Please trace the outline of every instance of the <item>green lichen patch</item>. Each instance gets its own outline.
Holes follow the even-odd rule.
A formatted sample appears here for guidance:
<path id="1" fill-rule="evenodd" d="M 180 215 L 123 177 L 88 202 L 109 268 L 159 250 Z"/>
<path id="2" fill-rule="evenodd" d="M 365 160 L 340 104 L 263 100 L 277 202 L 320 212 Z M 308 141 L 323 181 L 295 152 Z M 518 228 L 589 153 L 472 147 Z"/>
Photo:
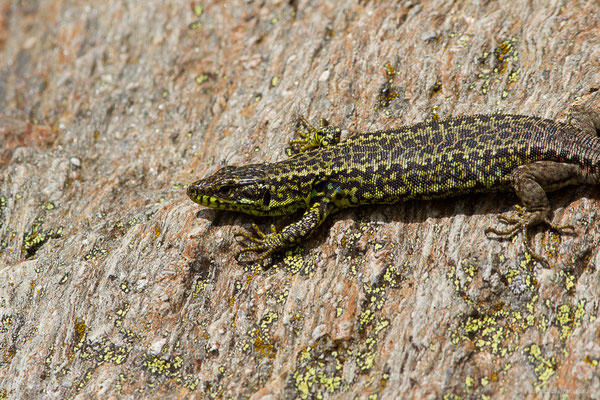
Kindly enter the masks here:
<path id="1" fill-rule="evenodd" d="M 487 310 L 477 304 L 466 294 L 478 273 L 475 259 L 461 260 L 458 267 L 451 267 L 447 273 L 448 278 L 452 281 L 456 293 L 469 305 L 473 308 L 470 314 L 465 315 L 452 334 L 452 342 L 456 344 L 462 341 L 468 341 L 474 344 L 477 351 L 486 351 L 498 357 L 504 357 L 515 352 L 518 348 L 520 339 L 520 333 L 536 325 L 536 307 L 539 297 L 536 293 L 539 287 L 534 274 L 528 263 L 509 269 L 503 277 L 509 288 L 513 287 L 512 292 L 516 292 L 530 298 L 524 309 L 507 310 L 505 302 L 499 301 Z"/>
<path id="2" fill-rule="evenodd" d="M 505 74 L 508 69 L 510 61 L 516 62 L 519 60 L 519 56 L 518 52 L 515 47 L 518 39 L 513 37 L 512 39 L 508 39 L 501 42 L 494 50 L 494 58 L 495 60 L 494 73 L 502 75 Z"/>
<path id="3" fill-rule="evenodd" d="M 513 363 L 507 362 L 525 353 L 533 366 L 537 379 L 533 384 L 537 393 L 547 384 L 556 370 L 561 357 L 568 355 L 567 350 L 553 349 L 554 354 L 546 355 L 539 344 L 535 343 L 525 346 L 521 343 L 524 337 L 530 337 L 532 333 L 525 334 L 533 329 L 538 331 L 534 336 L 546 332 L 551 325 L 558 327 L 562 347 L 573 333 L 574 329 L 583 323 L 586 313 L 586 300 L 583 299 L 574 304 L 553 304 L 552 298 L 547 298 L 544 302 L 540 301 L 540 284 L 537 279 L 538 270 L 534 268 L 531 260 L 526 259 L 520 263 L 507 266 L 501 276 L 504 288 L 500 295 L 509 298 L 517 297 L 528 302 L 497 301 L 495 305 L 473 301 L 466 293 L 473 290 L 473 285 L 481 281 L 476 279 L 478 272 L 476 260 L 461 260 L 458 266 L 451 266 L 447 274 L 448 278 L 452 281 L 455 291 L 471 309 L 469 313 L 457 316 L 459 322 L 452 334 L 452 343 L 469 342 L 478 351 L 496 357 L 496 363 L 504 363 L 505 368 L 490 374 L 479 376 L 470 376 L 461 388 L 452 393 L 446 393 L 444 398 L 470 398 L 474 396 L 482 396 L 490 390 L 488 386 L 508 373 Z M 562 271 L 557 271 L 556 277 L 569 275 Z"/>
<path id="4" fill-rule="evenodd" d="M 5 211 L 7 207 L 7 201 L 5 197 L 4 196 L 0 196 L 0 227 L 2 227 L 6 211 Z"/>
<path id="5" fill-rule="evenodd" d="M 116 318 L 114 322 L 114 326 L 117 327 L 122 327 L 123 323 L 124 320 L 128 312 L 130 307 L 128 303 L 125 303 L 124 305 L 118 308 L 117 308 L 115 312 L 117 317 Z"/>
<path id="6" fill-rule="evenodd" d="M 383 273 L 381 278 L 383 287 L 395 288 L 399 288 L 401 284 L 411 272 L 412 268 L 408 261 L 406 262 L 398 268 L 394 265 L 388 265 L 385 269 Z"/>
<path id="7" fill-rule="evenodd" d="M 200 31 L 203 25 L 201 21 L 195 21 L 191 23 L 188 26 L 189 29 L 192 30 L 196 31 Z"/>
<path id="8" fill-rule="evenodd" d="M 79 359 L 86 363 L 88 367 L 76 380 L 74 386 L 75 392 L 79 392 L 87 385 L 96 369 L 98 367 L 108 363 L 115 365 L 123 365 L 127 360 L 129 355 L 133 348 L 131 344 L 119 345 L 106 338 L 96 341 L 89 341 L 88 337 L 90 330 L 84 320 L 76 318 L 73 324 L 75 345 L 73 347 L 74 354 L 78 355 Z M 54 354 L 54 348 L 51 347 L 45 361 L 45 373 L 48 374 L 50 370 L 52 358 Z M 70 372 L 70 367 L 66 367 L 60 371 L 64 376 Z"/>
<path id="9" fill-rule="evenodd" d="M 302 313 L 297 313 L 293 315 L 292 316 L 289 322 L 288 327 L 289 331 L 296 337 L 300 335 L 304 329 L 304 321 L 305 317 Z"/>
<path id="10" fill-rule="evenodd" d="M 123 280 L 120 285 L 120 288 L 123 293 L 128 294 L 130 291 L 130 284 L 128 280 Z"/>
<path id="11" fill-rule="evenodd" d="M 272 324 L 278 320 L 278 314 L 272 311 L 266 313 L 261 319 L 256 326 L 251 329 L 248 333 L 250 337 L 251 346 L 247 344 L 243 347 L 247 350 L 252 348 L 254 352 L 260 359 L 265 358 L 274 358 L 277 353 L 277 349 L 271 340 L 269 330 Z"/>
<path id="12" fill-rule="evenodd" d="M 210 75 L 206 73 L 201 73 L 196 76 L 194 80 L 197 85 L 202 85 L 202 84 L 210 79 L 211 79 L 211 75 Z M 200 24 L 200 26 L 202 25 L 198 22 L 197 24 Z"/>
<path id="13" fill-rule="evenodd" d="M 43 374 L 47 377 L 50 373 L 51 369 L 51 365 L 55 350 L 54 346 L 49 346 L 47 354 L 44 360 L 44 370 Z"/>
<path id="14" fill-rule="evenodd" d="M 39 205 L 42 210 L 49 211 L 56 209 L 56 205 L 52 202 L 48 202 L 43 202 Z"/>
<path id="15" fill-rule="evenodd" d="M 366 297 L 362 305 L 362 310 L 358 316 L 359 326 L 362 331 L 367 328 L 374 319 L 377 311 L 380 311 L 387 300 L 386 295 L 386 291 L 384 286 L 372 286 L 367 283 L 363 283 L 363 289 Z"/>
<path id="16" fill-rule="evenodd" d="M 110 247 L 104 247 L 104 248 L 97 244 L 95 244 L 89 251 L 84 254 L 83 259 L 87 261 L 90 261 L 97 260 L 109 254 L 110 250 Z"/>
<path id="17" fill-rule="evenodd" d="M 345 360 L 344 353 L 332 343 L 325 340 L 321 340 L 312 346 L 307 346 L 298 352 L 296 358 L 296 367 L 288 381 L 288 385 L 292 387 L 298 398 L 305 399 L 320 399 L 327 395 L 339 394 L 344 392 L 348 387 L 348 383 L 343 380 L 342 373 Z"/>
<path id="18" fill-rule="evenodd" d="M 200 17 L 203 13 L 204 9 L 202 5 L 198 3 L 194 3 L 196 4 L 193 4 L 193 11 L 196 17 Z"/>
<path id="19" fill-rule="evenodd" d="M 378 352 L 377 348 L 385 330 L 389 327 L 390 321 L 386 318 L 382 318 L 380 314 L 384 307 L 387 300 L 387 292 L 391 289 L 398 288 L 403 278 L 403 273 L 398 271 L 396 267 L 390 265 L 384 269 L 374 284 L 363 283 L 364 300 L 361 305 L 361 310 L 357 317 L 358 321 L 359 331 L 364 338 L 353 342 L 351 347 L 347 350 L 347 356 L 352 356 L 358 370 L 362 373 L 366 373 L 374 368 Z M 404 271 L 409 270 L 408 264 L 405 264 L 402 269 Z"/>
<path id="20" fill-rule="evenodd" d="M 54 229 L 43 229 L 44 218 L 38 217 L 32 224 L 29 232 L 24 233 L 23 239 L 22 250 L 23 255 L 27 258 L 34 256 L 37 251 L 46 243 L 51 239 L 62 237 L 63 227 L 61 227 Z"/>
<path id="21" fill-rule="evenodd" d="M 377 99 L 377 109 L 380 110 L 384 109 L 387 116 L 391 113 L 390 107 L 394 104 L 396 108 L 404 98 L 404 92 L 405 90 L 402 86 L 394 85 L 394 81 L 396 73 L 391 63 L 388 62 L 384 65 L 386 73 L 386 79 L 380 87 Z"/>
<path id="22" fill-rule="evenodd" d="M 0 365 L 8 365 L 16 354 L 16 349 L 14 345 L 9 344 L 7 338 L 3 338 L 0 342 Z"/>
<path id="23" fill-rule="evenodd" d="M 82 374 L 75 382 L 74 388 L 76 392 L 80 392 L 87 384 L 90 380 L 92 376 L 93 372 L 92 370 L 88 370 Z"/>
<path id="24" fill-rule="evenodd" d="M 560 336 L 561 342 L 564 346 L 566 340 L 570 337 L 573 332 L 573 329 L 580 326 L 584 315 L 585 315 L 585 308 L 586 300 L 582 299 L 574 306 L 569 306 L 567 303 L 557 306 L 555 324 L 560 330 Z"/>
<path id="25" fill-rule="evenodd" d="M 115 224 L 115 228 L 120 231 L 124 232 L 136 225 L 148 222 L 152 220 L 156 211 L 148 211 L 150 212 L 143 213 L 137 216 L 135 216 L 129 219 L 124 221 L 120 221 Z"/>
<path id="26" fill-rule="evenodd" d="M 538 379 L 538 380 L 534 386 L 536 392 L 539 392 L 549 381 L 554 374 L 557 368 L 557 362 L 554 356 L 547 357 L 543 355 L 541 348 L 536 344 L 532 344 L 523 350 L 528 356 L 529 361 L 534 365 L 534 371 Z"/>
<path id="27" fill-rule="evenodd" d="M 266 294 L 268 299 L 281 306 L 285 305 L 286 302 L 289 295 L 289 291 L 288 289 L 284 289 L 281 291 L 277 291 L 277 290 L 273 288 L 274 289 L 269 289 Z"/>
<path id="28" fill-rule="evenodd" d="M 180 356 L 166 357 L 164 358 L 157 355 L 151 355 L 153 354 L 145 356 L 142 362 L 142 368 L 149 373 L 157 377 L 178 378 L 182 378 L 181 369 L 183 366 L 183 360 Z"/>
<path id="29" fill-rule="evenodd" d="M 274 265 L 273 268 L 275 270 L 280 267 L 290 275 L 294 275 L 299 273 L 303 276 L 309 278 L 313 277 L 316 270 L 316 262 L 314 256 L 306 257 L 303 256 L 304 250 L 301 246 L 296 246 L 287 250 L 286 250 L 283 258 L 280 264 Z"/>
<path id="30" fill-rule="evenodd" d="M 198 3 L 194 3 L 193 5 L 192 3 L 192 12 L 193 10 L 195 18 L 200 18 L 200 17 L 204 11 L 204 7 L 202 7 L 202 5 Z M 201 30 L 202 26 L 202 22 L 198 20 L 193 22 L 187 27 L 192 30 L 197 31 Z"/>
<path id="31" fill-rule="evenodd" d="M 519 334 L 515 327 L 515 322 L 518 322 L 519 318 L 513 317 L 511 320 L 509 311 L 499 310 L 490 314 L 482 314 L 476 313 L 468 317 L 459 324 L 457 328 L 452 334 L 452 342 L 456 344 L 462 341 L 469 341 L 475 344 L 475 347 L 480 351 L 486 350 L 497 356 L 503 357 L 515 351 L 519 340 Z"/>
<path id="32" fill-rule="evenodd" d="M 481 94 L 486 95 L 491 88 L 495 85 L 501 86 L 496 90 L 500 93 L 500 99 L 504 99 L 508 97 L 514 84 L 519 80 L 521 74 L 520 59 L 519 53 L 517 47 L 518 39 L 514 37 L 510 39 L 503 40 L 491 51 L 485 49 L 482 54 L 478 59 L 478 66 L 482 72 L 477 73 L 476 78 L 480 83 L 479 85 Z"/>
<path id="33" fill-rule="evenodd" d="M 452 283 L 454 290 L 467 304 L 472 305 L 474 304 L 473 300 L 467 295 L 469 284 L 472 283 L 473 279 L 477 273 L 477 269 L 474 264 L 469 260 L 461 260 L 458 267 L 455 265 L 450 265 L 446 273 L 447 278 Z"/>
<path id="34" fill-rule="evenodd" d="M 341 343 L 331 343 L 326 335 L 317 340 L 314 344 L 305 347 L 297 354 L 296 367 L 289 381 L 289 385 L 294 391 L 297 397 L 303 399 L 321 398 L 333 395 L 338 396 L 349 387 L 349 383 L 343 381 L 342 370 L 345 362 L 351 361 L 361 373 L 369 373 L 377 363 L 378 345 L 385 331 L 390 326 L 390 321 L 379 316 L 385 305 L 388 290 L 399 287 L 404 278 L 403 274 L 409 270 L 409 265 L 404 265 L 400 271 L 396 266 L 390 265 L 382 271 L 375 283 L 363 283 L 365 298 L 361 305 L 361 311 L 357 317 L 363 338 Z M 346 240 L 355 241 L 360 239 L 368 228 L 366 225 L 365 228 L 356 232 L 349 228 L 345 235 Z M 374 385 L 375 391 L 372 396 L 377 396 L 386 385 L 387 379 L 383 377 L 379 385 Z M 301 326 L 304 317 L 298 314 L 298 320 Z M 293 317 L 289 325 L 294 323 Z"/>
<path id="35" fill-rule="evenodd" d="M 122 365 L 127 359 L 132 349 L 132 346 L 128 345 L 121 346 L 111 342 L 110 340 L 105 338 L 97 342 L 85 342 L 81 348 L 80 356 L 83 360 L 92 361 L 96 367 L 108 363 L 116 365 Z"/>
<path id="36" fill-rule="evenodd" d="M 210 283 L 210 280 L 206 279 L 197 279 L 195 286 L 194 284 L 194 289 L 192 293 L 192 298 L 194 301 L 203 293 Z"/>
<path id="37" fill-rule="evenodd" d="M 148 354 L 142 357 L 141 368 L 159 380 L 149 380 L 148 385 L 149 388 L 155 388 L 164 380 L 172 380 L 177 384 L 187 388 L 191 391 L 196 390 L 201 383 L 200 379 L 191 374 L 184 374 L 183 369 L 184 365 L 184 361 L 183 357 L 179 355 L 167 356 L 162 357 L 154 354 Z M 205 388 L 204 393 L 211 398 L 215 398 L 215 396 L 222 392 L 222 386 L 216 382 L 205 382 Z M 222 374 L 216 378 L 218 379 L 222 378 Z"/>
<path id="38" fill-rule="evenodd" d="M 394 100 L 399 96 L 399 88 L 394 86 L 387 80 L 381 87 L 379 91 L 378 102 L 379 108 L 385 108 L 389 107 Z"/>
<path id="39" fill-rule="evenodd" d="M 564 280 L 564 284 L 565 288 L 567 291 L 571 291 L 575 286 L 576 277 L 571 273 L 567 271 L 561 269 L 559 273 L 562 278 L 563 276 Z"/>
<path id="40" fill-rule="evenodd" d="M 7 332 L 9 327 L 13 325 L 16 321 L 16 319 L 14 315 L 10 314 L 8 315 L 4 315 L 0 320 L 0 333 L 4 333 Z"/>
<path id="41" fill-rule="evenodd" d="M 361 372 L 366 372 L 370 370 L 374 367 L 377 354 L 377 349 L 378 339 L 375 334 L 374 336 L 367 337 L 361 349 L 356 352 L 356 364 Z"/>
<path id="42" fill-rule="evenodd" d="M 441 78 L 438 77 L 434 85 L 431 90 L 432 93 L 435 94 L 441 91 L 442 87 L 442 83 Z"/>

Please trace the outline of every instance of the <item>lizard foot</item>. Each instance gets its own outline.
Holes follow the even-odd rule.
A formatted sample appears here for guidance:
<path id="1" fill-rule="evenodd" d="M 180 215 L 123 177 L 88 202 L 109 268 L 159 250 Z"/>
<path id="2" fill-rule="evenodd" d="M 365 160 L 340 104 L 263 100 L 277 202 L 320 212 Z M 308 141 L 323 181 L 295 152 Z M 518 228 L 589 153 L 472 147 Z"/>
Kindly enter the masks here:
<path id="1" fill-rule="evenodd" d="M 258 259 L 248 261 L 258 262 L 262 262 L 275 251 L 278 249 L 279 235 L 274 225 L 271 225 L 271 233 L 267 234 L 263 233 L 256 224 L 252 224 L 252 228 L 254 232 L 254 235 L 245 231 L 239 231 L 234 234 L 236 238 L 241 237 L 255 244 L 255 245 L 246 246 L 236 252 L 235 259 L 240 262 L 239 256 L 245 253 L 254 252 L 259 253 Z"/>
<path id="2" fill-rule="evenodd" d="M 340 140 L 341 131 L 338 127 L 329 126 L 329 123 L 325 119 L 321 119 L 321 124 L 319 128 L 314 127 L 303 117 L 299 117 L 297 132 L 301 139 L 289 140 L 289 146 L 293 147 L 297 145 L 301 146 L 298 151 L 299 153 L 312 149 L 337 144 Z"/>
<path id="3" fill-rule="evenodd" d="M 550 264 L 545 258 L 533 250 L 530 239 L 529 228 L 542 224 L 545 224 L 553 230 L 560 233 L 565 230 L 574 230 L 573 225 L 557 225 L 551 222 L 548 216 L 549 210 L 528 211 L 517 204 L 515 208 L 517 214 L 516 218 L 502 214 L 498 215 L 498 220 L 503 223 L 509 226 L 507 229 L 498 229 L 491 227 L 485 228 L 485 234 L 492 233 L 502 238 L 514 238 L 519 232 L 523 234 L 525 247 L 528 253 L 536 260 L 541 263 L 544 267 L 549 268 Z"/>

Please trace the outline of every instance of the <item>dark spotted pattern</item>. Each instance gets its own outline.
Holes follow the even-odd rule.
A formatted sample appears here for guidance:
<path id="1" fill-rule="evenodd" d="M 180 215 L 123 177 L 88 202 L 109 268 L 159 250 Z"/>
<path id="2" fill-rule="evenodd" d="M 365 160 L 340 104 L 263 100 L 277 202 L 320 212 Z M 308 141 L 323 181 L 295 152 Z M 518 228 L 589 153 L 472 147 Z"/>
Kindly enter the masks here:
<path id="1" fill-rule="evenodd" d="M 577 165 L 577 178 L 566 184 L 597 182 L 600 157 L 600 139 L 569 125 L 535 117 L 515 115 L 472 115 L 445 120 L 420 123 L 398 129 L 357 134 L 342 143 L 316 148 L 276 163 L 223 168 L 211 177 L 196 182 L 189 186 L 188 195 L 196 202 L 206 206 L 258 215 L 285 215 L 304 208 L 308 210 L 301 220 L 285 228 L 282 232 L 269 234 L 253 241 L 259 245 L 243 250 L 268 253 L 296 242 L 310 233 L 333 211 L 362 204 L 389 203 L 415 198 L 426 199 L 454 196 L 469 192 L 511 190 L 514 186 L 515 170 L 537 162 L 553 162 Z M 561 187 L 560 182 L 555 182 L 547 188 Z"/>

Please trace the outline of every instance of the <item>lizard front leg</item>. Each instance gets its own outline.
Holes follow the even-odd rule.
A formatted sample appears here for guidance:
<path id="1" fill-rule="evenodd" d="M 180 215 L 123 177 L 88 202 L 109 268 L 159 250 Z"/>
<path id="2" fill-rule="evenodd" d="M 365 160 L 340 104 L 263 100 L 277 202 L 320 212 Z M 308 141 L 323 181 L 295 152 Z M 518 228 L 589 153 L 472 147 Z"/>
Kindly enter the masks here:
<path id="1" fill-rule="evenodd" d="M 301 139 L 289 140 L 290 150 L 299 144 L 300 147 L 297 151 L 301 153 L 311 149 L 319 148 L 338 144 L 340 142 L 341 130 L 339 127 L 331 126 L 329 124 L 325 119 L 321 119 L 321 124 L 319 128 L 314 127 L 303 117 L 299 117 L 297 132 Z"/>
<path id="2" fill-rule="evenodd" d="M 321 198 L 320 200 L 313 203 L 303 215 L 301 219 L 287 226 L 278 232 L 272 224 L 271 229 L 271 233 L 264 233 L 259 229 L 257 225 L 253 224 L 254 235 L 247 232 L 240 232 L 236 233 L 236 237 L 242 237 L 254 244 L 245 247 L 238 251 L 235 256 L 236 260 L 242 253 L 255 252 L 259 253 L 259 257 L 256 261 L 262 261 L 273 253 L 288 247 L 311 235 L 314 231 L 326 218 L 330 214 L 336 211 L 335 207 L 328 198 Z"/>
<path id="3" fill-rule="evenodd" d="M 512 173 L 511 177 L 513 188 L 525 207 L 515 206 L 517 213 L 516 219 L 505 215 L 499 215 L 497 219 L 510 226 L 503 230 L 489 227 L 485 230 L 486 234 L 491 232 L 501 237 L 512 237 L 521 232 L 524 237 L 525 246 L 532 257 L 547 266 L 547 261 L 532 249 L 529 239 L 529 228 L 544 223 L 552 229 L 560 232 L 565 229 L 574 229 L 569 225 L 556 225 L 549 220 L 551 210 L 546 192 L 556 190 L 565 186 L 578 184 L 593 183 L 593 179 L 588 172 L 578 165 L 549 161 L 542 161 L 517 167 Z"/>

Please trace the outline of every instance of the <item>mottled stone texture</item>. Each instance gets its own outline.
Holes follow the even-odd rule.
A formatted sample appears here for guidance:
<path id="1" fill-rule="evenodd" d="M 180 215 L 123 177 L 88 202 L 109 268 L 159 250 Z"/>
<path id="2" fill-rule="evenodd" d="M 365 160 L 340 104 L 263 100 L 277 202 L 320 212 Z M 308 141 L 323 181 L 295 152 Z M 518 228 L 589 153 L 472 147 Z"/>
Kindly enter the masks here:
<path id="1" fill-rule="evenodd" d="M 286 1 L 212 1 L 208 2 L 4 0 L 0 10 L 0 399 L 63 398 L 321 398 L 507 398 L 599 398 L 600 388 L 599 249 L 600 192 L 595 187 L 573 187 L 550 195 L 556 223 L 577 225 L 574 235 L 559 236 L 539 228 L 532 243 L 554 266 L 545 270 L 526 255 L 521 236 L 510 242 L 486 238 L 483 231 L 516 202 L 514 194 L 494 194 L 346 210 L 329 219 L 303 246 L 276 257 L 268 270 L 235 261 L 233 232 L 256 221 L 265 229 L 271 220 L 202 209 L 184 196 L 184 185 L 225 165 L 281 160 L 298 114 L 316 122 L 321 117 L 352 131 L 394 127 L 434 117 L 499 111 L 561 118 L 571 103 L 600 87 L 600 4 L 596 1 Z"/>

